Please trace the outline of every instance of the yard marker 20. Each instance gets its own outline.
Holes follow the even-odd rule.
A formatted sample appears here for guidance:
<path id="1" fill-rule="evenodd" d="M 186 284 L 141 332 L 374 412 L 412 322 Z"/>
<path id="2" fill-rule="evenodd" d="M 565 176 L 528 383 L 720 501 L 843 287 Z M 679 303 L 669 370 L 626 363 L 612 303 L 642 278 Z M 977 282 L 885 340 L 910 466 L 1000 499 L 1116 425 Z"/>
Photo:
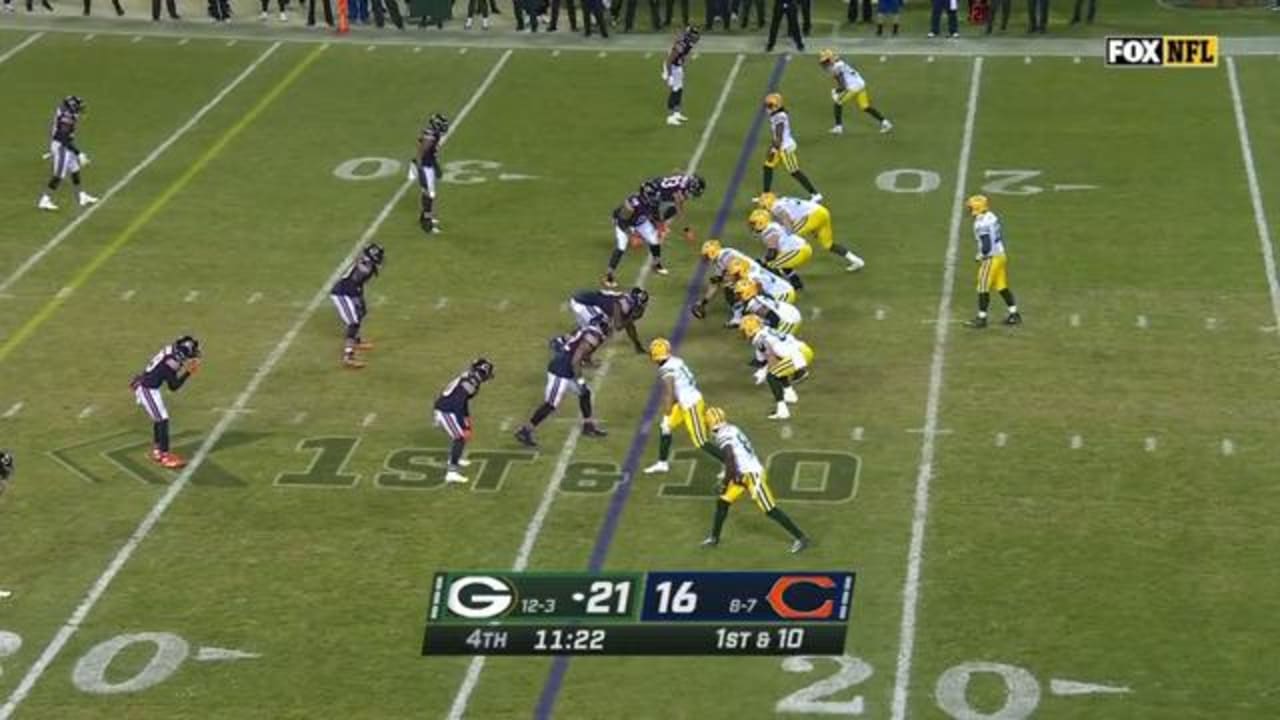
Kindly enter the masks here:
<path id="1" fill-rule="evenodd" d="M 229 411 L 218 421 L 193 455 L 188 465 L 178 475 L 92 585 L 84 597 L 47 645 L 0 708 L 0 720 L 9 720 L 28 696 L 80 627 L 142 542 L 148 537 L 177 496 L 190 482 L 191 478 L 226 434 L 239 413 Z M 302 311 L 266 357 L 234 402 L 233 409 L 246 407 L 266 378 L 279 363 L 317 310 L 328 301 L 330 288 L 359 252 L 376 234 L 415 181 L 406 179 L 400 186 Z M 512 54 L 513 50 L 506 50 L 455 118 L 453 125 L 454 131 L 444 140 L 455 136 L 459 127 L 492 84 Z"/>

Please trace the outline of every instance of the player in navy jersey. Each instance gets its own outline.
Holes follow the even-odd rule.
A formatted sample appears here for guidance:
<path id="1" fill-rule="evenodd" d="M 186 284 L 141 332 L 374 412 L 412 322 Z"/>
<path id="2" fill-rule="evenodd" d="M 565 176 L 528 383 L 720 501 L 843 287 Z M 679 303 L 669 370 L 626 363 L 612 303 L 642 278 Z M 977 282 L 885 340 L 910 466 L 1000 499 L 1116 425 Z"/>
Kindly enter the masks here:
<path id="1" fill-rule="evenodd" d="M 658 218 L 660 235 L 665 234 L 665 224 L 674 218 L 683 218 L 687 201 L 692 198 L 699 198 L 706 191 L 706 180 L 697 174 L 676 173 L 668 175 L 651 178 L 643 183 L 640 190 L 641 195 L 657 196 L 659 205 Z M 687 226 L 683 229 L 686 234 L 691 230 Z"/>
<path id="2" fill-rule="evenodd" d="M 624 330 L 637 353 L 647 353 L 646 349 L 639 339 L 635 324 L 645 313 L 649 299 L 649 293 L 641 287 L 633 287 L 627 293 L 611 290 L 581 290 L 570 297 L 569 306 L 579 328 L 587 327 L 602 317 L 609 325 L 612 331 Z"/>
<path id="3" fill-rule="evenodd" d="M 615 240 L 615 248 L 611 254 L 603 282 L 606 287 L 612 288 L 617 286 L 615 275 L 618 266 L 633 236 L 640 238 L 648 247 L 651 256 L 652 270 L 661 275 L 667 275 L 668 271 L 661 261 L 661 237 L 658 230 L 660 198 L 657 193 L 642 189 L 641 192 L 629 195 L 613 213 Z"/>
<path id="4" fill-rule="evenodd" d="M 668 115 L 666 123 L 672 126 L 678 126 L 688 119 L 682 112 L 684 68 L 692 52 L 694 46 L 700 38 L 699 29 L 693 26 L 687 26 L 677 35 L 672 47 L 663 62 L 662 78 L 669 90 L 667 102 Z M 671 4 L 668 0 L 667 11 L 667 22 L 670 22 Z"/>
<path id="5" fill-rule="evenodd" d="M 37 207 L 42 210 L 55 211 L 59 209 L 51 197 L 66 177 L 70 177 L 75 188 L 79 205 L 83 207 L 96 203 L 99 199 L 83 190 L 81 182 L 81 171 L 89 162 L 89 157 L 76 146 L 75 137 L 79 120 L 85 109 L 85 102 L 79 96 L 66 96 L 56 108 L 50 131 L 50 143 L 48 156 L 52 165 L 52 172 L 45 191 L 38 200 Z"/>
<path id="6" fill-rule="evenodd" d="M 0 450 L 0 495 L 2 495 L 6 488 L 10 479 L 13 475 L 15 468 L 15 462 L 12 454 L 5 450 Z"/>
<path id="7" fill-rule="evenodd" d="M 186 463 L 184 459 L 170 451 L 169 430 L 169 417 L 160 391 L 163 386 L 174 392 L 178 391 L 199 368 L 201 350 L 198 340 L 191 336 L 184 335 L 159 351 L 151 358 L 143 371 L 132 379 L 130 386 L 134 393 L 136 402 L 141 406 L 153 422 L 153 447 L 149 455 L 150 459 L 166 468 L 174 469 L 183 467 Z"/>
<path id="8" fill-rule="evenodd" d="M 442 428 L 451 440 L 450 452 L 445 481 L 451 483 L 464 483 L 469 480 L 459 470 L 471 463 L 462 456 L 466 445 L 472 435 L 472 423 L 469 403 L 478 393 L 482 384 L 493 378 L 494 370 L 493 364 L 485 358 L 478 358 L 464 371 L 448 383 L 441 391 L 434 404 L 434 424 Z"/>
<path id="9" fill-rule="evenodd" d="M 363 320 L 367 313 L 367 306 L 364 295 L 364 285 L 377 275 L 385 259 L 385 252 L 379 244 L 371 243 L 362 250 L 354 262 L 331 288 L 331 299 L 337 309 L 340 318 L 346 327 L 342 363 L 345 368 L 358 369 L 365 367 L 365 363 L 356 356 L 356 351 L 373 350 L 373 344 L 362 338 L 360 332 Z"/>
<path id="10" fill-rule="evenodd" d="M 449 120 L 441 114 L 437 113 L 429 117 L 427 126 L 423 129 L 418 138 L 416 155 L 411 164 L 410 177 L 419 183 L 421 195 L 420 227 L 427 233 L 439 233 L 439 225 L 434 216 L 434 204 L 439 173 L 439 162 L 438 153 L 450 126 Z"/>
<path id="11" fill-rule="evenodd" d="M 583 422 L 583 434 L 595 437 L 603 437 L 608 434 L 600 428 L 592 416 L 591 392 L 585 380 L 579 374 L 590 358 L 592 353 L 602 345 L 609 333 L 607 321 L 602 318 L 598 318 L 589 325 L 579 329 L 568 335 L 553 338 L 551 342 L 552 357 L 547 367 L 547 382 L 544 394 L 544 402 L 538 406 L 526 424 L 521 426 L 515 433 L 516 440 L 527 447 L 538 447 L 533 434 L 535 428 L 556 410 L 565 392 L 572 392 L 578 395 Z"/>

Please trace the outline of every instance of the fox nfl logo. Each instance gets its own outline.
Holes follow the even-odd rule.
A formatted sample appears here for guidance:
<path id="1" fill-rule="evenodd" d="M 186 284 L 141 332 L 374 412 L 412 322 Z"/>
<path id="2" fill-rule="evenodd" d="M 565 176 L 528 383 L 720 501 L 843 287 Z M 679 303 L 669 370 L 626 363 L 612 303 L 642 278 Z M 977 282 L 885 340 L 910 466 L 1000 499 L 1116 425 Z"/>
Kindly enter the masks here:
<path id="1" fill-rule="evenodd" d="M 1194 68 L 1204 68 L 1218 67 L 1219 38 L 1215 36 L 1142 36 L 1138 37 L 1106 37 L 1106 65 L 1113 67 Z"/>

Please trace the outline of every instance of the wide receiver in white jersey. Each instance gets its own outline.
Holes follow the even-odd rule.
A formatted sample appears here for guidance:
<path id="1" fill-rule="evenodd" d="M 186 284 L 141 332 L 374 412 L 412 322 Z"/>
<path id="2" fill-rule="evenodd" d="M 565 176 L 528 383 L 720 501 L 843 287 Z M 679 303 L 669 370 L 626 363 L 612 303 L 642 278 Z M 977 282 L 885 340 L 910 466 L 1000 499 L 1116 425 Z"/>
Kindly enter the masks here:
<path id="1" fill-rule="evenodd" d="M 664 338 L 656 338 L 649 344 L 649 356 L 658 368 L 659 377 L 664 387 L 665 412 L 660 423 L 659 460 L 643 470 L 645 474 L 666 473 L 670 468 L 669 463 L 674 430 L 681 426 L 685 427 L 694 446 L 706 452 L 723 463 L 723 453 L 711 442 L 705 421 L 705 403 L 692 371 L 682 359 L 673 355 L 670 341 Z"/>
<path id="2" fill-rule="evenodd" d="M 756 362 L 762 364 L 754 376 L 756 384 L 767 382 L 775 401 L 775 411 L 767 418 L 784 420 L 790 418 L 791 414 L 788 405 L 798 402 L 798 396 L 792 384 L 808 377 L 808 369 L 814 359 L 814 352 L 808 344 L 791 335 L 772 328 L 765 327 L 761 318 L 755 315 L 746 315 L 741 322 L 741 330 L 754 347 Z"/>
<path id="3" fill-rule="evenodd" d="M 855 102 L 859 109 L 879 122 L 880 133 L 889 133 L 893 127 L 892 122 L 871 105 L 871 101 L 865 80 L 851 64 L 838 57 L 833 50 L 825 49 L 819 55 L 819 63 L 831 76 L 835 84 L 831 94 L 833 103 L 834 125 L 829 132 L 833 134 L 843 134 L 843 106 L 851 101 Z"/>
<path id="4" fill-rule="evenodd" d="M 830 211 L 824 205 L 805 198 L 780 196 L 770 193 L 763 193 L 755 199 L 758 207 L 769 212 L 772 218 L 782 226 L 791 228 L 794 233 L 809 240 L 815 240 L 826 250 L 846 259 L 849 263 L 846 269 L 851 272 L 859 270 L 867 264 L 862 258 L 843 245 L 835 242 Z"/>
<path id="5" fill-rule="evenodd" d="M 991 290 L 998 292 L 1008 307 L 1008 313 L 1004 322 L 1007 326 L 1021 324 L 1022 318 L 1018 310 L 1015 297 L 1008 284 L 1007 269 L 1007 258 L 1004 239 L 999 219 L 990 209 L 989 199 L 983 195 L 974 195 L 967 199 L 965 204 L 973 217 L 973 228 L 978 247 L 975 260 L 978 264 L 977 280 L 978 310 L 976 317 L 966 323 L 971 328 L 985 328 L 987 324 Z"/>
<path id="6" fill-rule="evenodd" d="M 714 443 L 724 455 L 725 475 L 719 486 L 711 531 L 701 545 L 712 549 L 719 545 L 723 525 L 732 504 L 748 493 L 757 506 L 765 515 L 785 529 L 792 538 L 790 553 L 797 553 L 808 547 L 810 541 L 804 533 L 776 503 L 768 484 L 764 467 L 750 440 L 740 428 L 727 422 L 726 414 L 721 408 L 711 407 L 706 409 L 706 420 L 714 435 Z"/>

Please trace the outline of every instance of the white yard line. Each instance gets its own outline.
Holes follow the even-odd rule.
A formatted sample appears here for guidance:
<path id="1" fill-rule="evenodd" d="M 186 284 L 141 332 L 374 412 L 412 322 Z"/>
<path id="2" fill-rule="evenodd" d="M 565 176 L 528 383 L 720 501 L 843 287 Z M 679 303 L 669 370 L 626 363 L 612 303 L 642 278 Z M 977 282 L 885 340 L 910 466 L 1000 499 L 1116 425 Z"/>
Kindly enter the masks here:
<path id="1" fill-rule="evenodd" d="M 511 569 L 517 572 L 526 570 L 536 542 L 558 493 L 558 488 L 566 473 L 581 436 L 581 424 L 576 422 L 570 430 L 558 455 L 556 463 L 538 506 L 526 527 L 523 539 Z M 686 173 L 692 173 L 697 169 L 713 135 L 733 85 L 746 56 L 739 54 L 726 79 L 717 101 L 686 169 Z M 447 716 L 448 720 L 461 720 L 465 716 L 470 699 L 477 686 L 486 661 L 486 656 L 473 656 Z M 608 351 L 591 383 L 597 394 L 612 365 L 614 353 Z M 650 267 L 646 260 L 633 284 L 643 286 L 649 275 Z"/>
<path id="2" fill-rule="evenodd" d="M 270 46 L 225 86 L 210 100 L 124 176 L 103 193 L 98 203 L 83 210 L 38 250 L 28 258 L 0 283 L 0 293 L 6 292 L 20 279 L 47 255 L 62 243 L 68 236 L 106 204 L 114 195 L 125 187 L 140 173 L 148 167 L 196 125 L 201 119 L 218 105 L 279 48 L 284 43 L 276 42 Z"/>
<path id="3" fill-rule="evenodd" d="M 363 246 L 371 240 L 415 181 L 407 180 L 401 185 L 305 308 L 260 365 L 231 407 L 225 412 L 194 454 L 186 468 L 175 479 L 121 548 L 44 650 L 0 709 L 0 720 L 9 720 L 93 609 L 144 539 L 152 532 L 162 516 L 188 483 L 274 368 L 280 362 L 312 316 L 328 299 L 329 290 Z M 441 142 L 447 143 L 490 87 L 512 54 L 512 50 L 506 50 L 452 122 L 454 131 Z"/>
<path id="4" fill-rule="evenodd" d="M 27 47 L 35 42 L 45 35 L 45 32 L 36 32 L 17 45 L 1 55 L 0 56 L 0 65 L 7 61 Z"/>
<path id="5" fill-rule="evenodd" d="M 934 471 L 946 350 L 949 334 L 952 297 L 954 291 L 959 239 L 964 208 L 967 180 L 979 95 L 983 58 L 979 56 L 974 60 L 956 177 L 956 183 L 948 241 L 944 264 L 944 272 L 938 305 L 920 456 L 915 489 L 915 499 L 906 571 L 902 595 L 902 614 L 892 702 L 892 720 L 905 720 L 912 667 L 929 501 L 930 486 Z"/>
<path id="6" fill-rule="evenodd" d="M 1228 57 L 1226 62 L 1236 124 L 1251 199 L 1254 211 L 1254 218 L 1263 258 L 1265 271 L 1269 288 L 1273 315 L 1280 327 L 1280 281 L 1277 277 L 1277 270 L 1274 249 L 1265 212 L 1244 110 L 1242 94 L 1233 57 Z"/>

